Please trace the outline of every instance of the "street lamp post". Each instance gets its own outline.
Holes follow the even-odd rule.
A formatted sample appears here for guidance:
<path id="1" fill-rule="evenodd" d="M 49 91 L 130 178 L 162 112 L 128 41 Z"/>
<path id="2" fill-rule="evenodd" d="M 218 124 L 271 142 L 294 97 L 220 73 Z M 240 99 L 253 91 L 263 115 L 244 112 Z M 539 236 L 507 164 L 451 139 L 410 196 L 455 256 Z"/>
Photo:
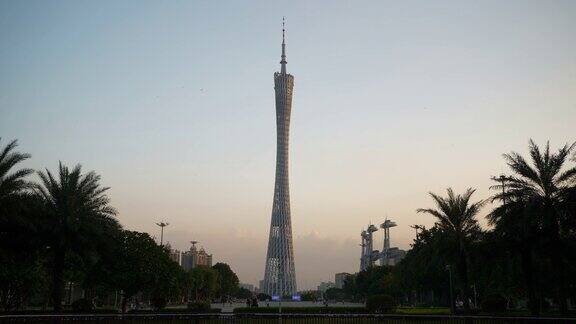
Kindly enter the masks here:
<path id="1" fill-rule="evenodd" d="M 157 226 L 161 227 L 161 240 L 160 245 L 163 246 L 163 233 L 164 227 L 168 226 L 169 224 L 170 223 L 161 222 L 160 223 L 156 223 Z"/>
<path id="2" fill-rule="evenodd" d="M 450 265 L 446 265 L 446 270 L 448 271 L 449 275 L 449 288 L 450 302 L 450 306 L 451 314 L 453 315 L 455 312 L 454 304 L 453 293 L 452 276 L 451 267 Z"/>

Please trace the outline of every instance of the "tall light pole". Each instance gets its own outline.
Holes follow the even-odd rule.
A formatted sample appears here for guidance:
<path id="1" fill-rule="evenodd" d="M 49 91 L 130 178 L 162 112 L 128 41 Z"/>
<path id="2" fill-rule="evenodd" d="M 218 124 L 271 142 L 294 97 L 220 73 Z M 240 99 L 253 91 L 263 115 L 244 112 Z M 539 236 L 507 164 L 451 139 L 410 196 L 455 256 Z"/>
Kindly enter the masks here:
<path id="1" fill-rule="evenodd" d="M 449 288 L 450 300 L 450 304 L 451 314 L 454 315 L 454 310 L 455 312 L 454 305 L 453 293 L 452 278 L 451 265 L 446 265 L 446 270 L 448 271 L 449 275 Z"/>
<path id="2" fill-rule="evenodd" d="M 160 245 L 163 246 L 163 233 L 164 227 L 168 226 L 169 224 L 170 223 L 160 222 L 161 223 L 157 223 L 155 224 L 161 227 L 161 240 Z"/>

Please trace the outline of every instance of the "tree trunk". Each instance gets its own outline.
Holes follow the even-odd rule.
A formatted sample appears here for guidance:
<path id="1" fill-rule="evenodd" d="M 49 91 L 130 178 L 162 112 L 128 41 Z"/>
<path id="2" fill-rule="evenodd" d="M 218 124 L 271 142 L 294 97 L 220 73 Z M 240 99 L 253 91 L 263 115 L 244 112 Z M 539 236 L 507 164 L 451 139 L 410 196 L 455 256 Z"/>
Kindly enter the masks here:
<path id="1" fill-rule="evenodd" d="M 458 256 L 458 268 L 459 276 L 461 283 L 463 294 L 463 300 L 464 310 L 466 314 L 470 314 L 470 305 L 469 301 L 470 293 L 470 289 L 468 275 L 468 271 L 467 258 L 466 251 L 461 243 Z"/>
<path id="2" fill-rule="evenodd" d="M 65 250 L 61 248 L 57 248 L 54 255 L 53 276 L 52 298 L 53 302 L 53 309 L 55 313 L 62 313 L 62 304 L 64 288 L 64 268 L 65 254 Z"/>
<path id="3" fill-rule="evenodd" d="M 552 252 L 552 263 L 557 272 L 558 284 L 558 300 L 560 309 L 559 309 L 562 315 L 568 315 L 568 308 L 567 297 L 565 271 L 566 266 L 561 255 L 560 251 L 556 250 Z"/>
<path id="4" fill-rule="evenodd" d="M 526 245 L 521 249 L 521 261 L 524 280 L 528 295 L 528 307 L 530 311 L 533 316 L 539 316 L 540 313 L 539 304 L 537 300 L 534 284 L 534 276 L 531 247 Z"/>
<path id="5" fill-rule="evenodd" d="M 553 265 L 556 270 L 556 275 L 558 279 L 558 299 L 561 315 L 568 315 L 567 291 L 565 274 L 567 274 L 565 270 L 566 266 L 563 257 L 563 246 L 560 235 L 560 226 L 558 222 L 558 215 L 554 212 L 550 212 L 551 224 L 551 260 Z"/>
<path id="6" fill-rule="evenodd" d="M 121 305 L 122 313 L 124 314 L 126 312 L 127 304 L 128 299 L 124 293 L 122 296 L 122 301 Z"/>

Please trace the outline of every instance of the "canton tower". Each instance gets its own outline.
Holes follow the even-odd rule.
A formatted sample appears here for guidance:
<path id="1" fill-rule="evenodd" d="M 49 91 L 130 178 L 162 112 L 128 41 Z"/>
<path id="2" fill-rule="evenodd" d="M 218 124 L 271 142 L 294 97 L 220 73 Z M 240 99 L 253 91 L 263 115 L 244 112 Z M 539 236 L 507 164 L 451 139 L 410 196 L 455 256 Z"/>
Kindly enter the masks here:
<path id="1" fill-rule="evenodd" d="M 294 77 L 286 72 L 285 37 L 285 30 L 283 21 L 283 33 L 281 63 L 281 71 L 274 74 L 277 134 L 277 145 L 276 168 L 274 194 L 265 271 L 263 291 L 272 296 L 291 296 L 297 293 L 292 237 L 289 190 L 289 168 L 288 164 L 289 158 L 289 133 Z"/>

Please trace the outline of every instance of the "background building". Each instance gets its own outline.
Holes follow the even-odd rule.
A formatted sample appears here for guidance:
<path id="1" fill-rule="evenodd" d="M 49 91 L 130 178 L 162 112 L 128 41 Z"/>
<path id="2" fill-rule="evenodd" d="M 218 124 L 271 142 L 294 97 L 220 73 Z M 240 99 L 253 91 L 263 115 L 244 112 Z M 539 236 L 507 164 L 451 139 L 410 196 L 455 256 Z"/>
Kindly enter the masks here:
<path id="1" fill-rule="evenodd" d="M 258 291 L 258 292 L 263 293 L 265 293 L 264 280 L 259 280 Z"/>
<path id="2" fill-rule="evenodd" d="M 352 274 L 342 272 L 344 273 L 336 273 L 335 276 L 335 287 L 341 289 L 344 287 L 344 283 L 347 277 L 348 278 Z"/>
<path id="3" fill-rule="evenodd" d="M 185 270 L 189 270 L 199 265 L 211 267 L 212 265 L 212 254 L 207 254 L 203 248 L 197 249 L 195 244 L 198 242 L 192 241 L 192 245 L 189 251 L 181 253 L 181 265 Z"/>
<path id="4" fill-rule="evenodd" d="M 335 287 L 335 283 L 331 282 L 321 282 L 319 286 L 318 285 L 317 290 L 323 293 L 327 290 Z"/>
<path id="5" fill-rule="evenodd" d="M 181 252 L 178 250 L 174 250 L 170 249 L 170 259 L 174 261 L 180 265 L 181 263 Z"/>
<path id="6" fill-rule="evenodd" d="M 240 288 L 244 288 L 252 292 L 256 292 L 256 287 L 252 284 L 244 283 L 240 283 L 239 286 Z"/>

